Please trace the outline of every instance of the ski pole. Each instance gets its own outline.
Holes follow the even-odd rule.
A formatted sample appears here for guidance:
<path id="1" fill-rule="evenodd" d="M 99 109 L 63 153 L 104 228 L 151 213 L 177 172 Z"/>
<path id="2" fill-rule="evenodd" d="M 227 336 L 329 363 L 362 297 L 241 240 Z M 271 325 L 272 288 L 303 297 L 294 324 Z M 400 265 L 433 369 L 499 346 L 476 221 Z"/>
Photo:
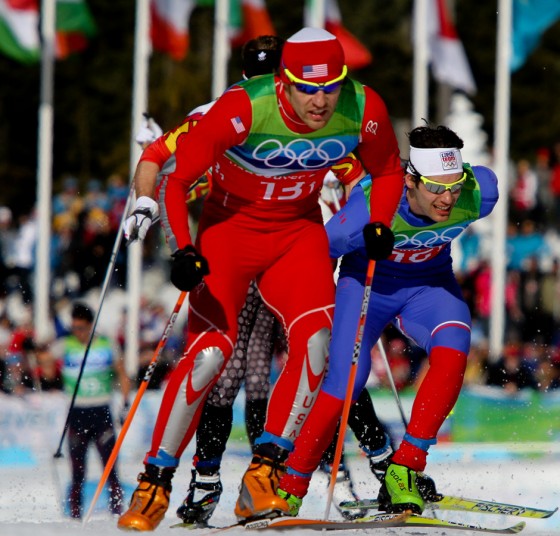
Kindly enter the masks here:
<path id="1" fill-rule="evenodd" d="M 334 188 L 330 188 L 331 192 L 331 198 L 332 196 L 334 207 L 335 205 L 336 212 L 340 211 L 341 207 L 339 199 L 338 198 L 337 189 L 336 187 Z"/>
<path id="2" fill-rule="evenodd" d="M 327 502 L 324 519 L 328 519 L 334 491 L 338 469 L 341 460 L 344 441 L 344 437 L 349 415 L 356 375 L 358 359 L 360 354 L 371 291 L 371 286 L 375 269 L 376 260 L 369 259 L 364 286 L 364 291 L 357 330 L 355 339 L 350 371 L 342 413 L 339 428 L 339 435 L 337 440 L 328 493 Z"/>
<path id="3" fill-rule="evenodd" d="M 385 349 L 381 339 L 379 339 L 377 343 L 380 353 L 384 362 L 385 367 L 392 391 L 396 401 L 405 430 L 405 432 L 408 425 L 407 421 L 401 402 L 398 392 L 395 385 L 392 373 Z"/>
<path id="4" fill-rule="evenodd" d="M 122 237 L 122 233 L 118 232 L 116 237 L 109 264 L 105 277 L 100 295 L 100 299 L 94 319 L 91 330 L 82 361 L 72 396 L 65 424 L 62 432 L 57 450 L 54 455 L 55 459 L 62 457 L 62 445 L 69 426 L 70 413 L 74 406 L 77 394 L 83 374 L 88 355 L 92 344 L 97 324 L 101 311 L 105 297 L 114 268 Z M 129 208 L 133 194 L 133 189 L 131 187 L 120 223 L 119 229 L 121 228 Z"/>
<path id="5" fill-rule="evenodd" d="M 93 511 L 95 505 L 114 465 L 121 446 L 145 391 L 154 372 L 157 361 L 165 345 L 184 301 L 188 292 L 182 291 L 179 296 L 162 336 L 155 350 L 138 390 L 134 400 L 125 419 L 104 470 L 89 508 L 83 522 L 83 526 L 87 523 Z"/>

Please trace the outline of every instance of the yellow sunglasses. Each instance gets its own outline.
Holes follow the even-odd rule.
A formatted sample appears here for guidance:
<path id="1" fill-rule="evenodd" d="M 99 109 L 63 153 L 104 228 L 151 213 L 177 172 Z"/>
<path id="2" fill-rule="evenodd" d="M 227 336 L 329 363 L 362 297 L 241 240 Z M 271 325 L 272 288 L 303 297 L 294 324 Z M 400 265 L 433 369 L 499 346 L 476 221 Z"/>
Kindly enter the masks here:
<path id="1" fill-rule="evenodd" d="M 424 185 L 427 190 L 431 193 L 436 194 L 441 194 L 448 190 L 452 193 L 455 193 L 461 190 L 465 182 L 468 174 L 464 171 L 462 177 L 458 180 L 454 182 L 450 183 L 443 183 L 431 180 L 421 175 L 417 175 Z"/>
<path id="2" fill-rule="evenodd" d="M 316 94 L 318 91 L 322 91 L 327 94 L 332 93 L 341 86 L 347 74 L 347 67 L 345 64 L 340 76 L 330 81 L 322 83 L 319 83 L 303 80 L 297 77 L 286 68 L 283 69 L 289 81 L 294 84 L 297 90 L 309 94 Z"/>

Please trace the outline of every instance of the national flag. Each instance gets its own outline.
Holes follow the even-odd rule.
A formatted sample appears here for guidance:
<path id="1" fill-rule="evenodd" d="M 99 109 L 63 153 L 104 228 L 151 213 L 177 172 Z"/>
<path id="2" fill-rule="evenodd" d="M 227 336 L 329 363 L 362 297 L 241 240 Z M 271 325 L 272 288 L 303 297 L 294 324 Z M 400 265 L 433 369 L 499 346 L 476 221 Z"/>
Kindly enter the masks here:
<path id="1" fill-rule="evenodd" d="M 96 27 L 88 7 L 84 0 L 57 0 L 56 9 L 56 55 L 57 59 L 65 59 L 70 53 L 83 51 L 87 46 L 88 40 L 96 33 Z"/>
<path id="2" fill-rule="evenodd" d="M 302 67 L 302 75 L 303 79 L 310 79 L 323 77 L 328 76 L 328 64 L 318 64 L 316 65 L 308 65 Z"/>
<path id="3" fill-rule="evenodd" d="M 510 62 L 510 69 L 514 71 L 518 70 L 525 62 L 527 58 L 538 45 L 542 34 L 557 21 L 560 19 L 560 0 L 513 0 L 512 25 L 512 54 Z"/>
<path id="4" fill-rule="evenodd" d="M 463 45 L 449 16 L 445 0 L 429 0 L 427 22 L 428 31 L 430 60 L 433 74 L 435 79 L 452 87 L 473 95 L 476 91 L 476 86 Z"/>
<path id="5" fill-rule="evenodd" d="M 40 58 L 40 42 L 39 11 L 38 0 L 0 0 L 0 52 L 18 61 L 25 63 L 37 62 Z M 56 11 L 56 58 L 61 59 L 67 57 L 69 53 L 83 50 L 87 44 L 87 37 L 91 37 L 95 32 L 95 25 L 87 6 L 84 0 L 57 0 Z"/>
<path id="6" fill-rule="evenodd" d="M 240 134 L 246 130 L 244 125 L 240 117 L 238 116 L 236 117 L 231 119 L 231 121 L 237 133 Z"/>
<path id="7" fill-rule="evenodd" d="M 0 52 L 5 55 L 10 57 L 15 60 L 25 63 L 37 62 L 40 57 L 39 16 L 39 12 L 37 0 L 0 0 Z"/>
<path id="8" fill-rule="evenodd" d="M 151 14 L 151 25 L 150 32 L 153 49 L 159 52 L 166 53 L 172 58 L 179 61 L 185 58 L 187 54 L 189 46 L 189 22 L 192 12 L 196 6 L 196 0 L 151 0 L 150 6 Z"/>
<path id="9" fill-rule="evenodd" d="M 343 25 L 340 11 L 337 0 L 325 0 L 325 29 L 337 37 L 340 42 L 345 54 L 346 65 L 351 69 L 361 69 L 371 64 L 372 60 L 372 56 L 368 48 L 364 45 L 350 32 Z M 312 20 L 313 0 L 306 0 L 304 12 L 304 26 L 312 26 Z"/>
<path id="10" fill-rule="evenodd" d="M 263 35 L 276 35 L 276 33 L 265 4 L 265 0 L 232 0 L 230 3 L 230 34 L 232 47 L 241 46 L 246 42 Z"/>

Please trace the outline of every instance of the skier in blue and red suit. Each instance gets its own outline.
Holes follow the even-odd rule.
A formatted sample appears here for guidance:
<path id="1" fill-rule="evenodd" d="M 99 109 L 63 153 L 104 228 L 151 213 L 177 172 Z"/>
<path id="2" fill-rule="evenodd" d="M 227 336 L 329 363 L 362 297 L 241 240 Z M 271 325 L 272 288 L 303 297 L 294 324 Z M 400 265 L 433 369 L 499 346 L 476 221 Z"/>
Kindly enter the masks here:
<path id="1" fill-rule="evenodd" d="M 376 264 L 353 394 L 354 402 L 365 386 L 371 367 L 370 352 L 388 323 L 392 322 L 429 355 L 429 369 L 418 390 L 404 438 L 396 452 L 386 458 L 379 498 L 383 509 L 390 511 L 411 511 L 421 513 L 424 507 L 424 498 L 417 485 L 417 476 L 424 470 L 429 447 L 435 444 L 438 431 L 455 404 L 461 388 L 470 346 L 471 316 L 452 270 L 451 243 L 468 225 L 490 213 L 498 199 L 497 178 L 489 168 L 463 164 L 461 153 L 463 142 L 456 133 L 444 126 L 422 126 L 410 131 L 410 155 L 405 174 L 405 190 L 391 228 L 395 236 L 395 244 L 391 257 Z M 369 203 L 371 180 L 366 175 L 352 190 L 347 203 L 327 224 L 331 257 L 343 257 L 337 287 L 329 369 L 316 402 L 287 461 L 287 473 L 281 480 L 277 494 L 286 500 L 285 509 L 295 516 L 307 491 L 310 478 L 334 434 L 341 414 L 347 386 L 359 316 L 364 293 L 364 282 L 368 262 L 367 237 L 364 243 L 364 225 L 370 220 Z"/>

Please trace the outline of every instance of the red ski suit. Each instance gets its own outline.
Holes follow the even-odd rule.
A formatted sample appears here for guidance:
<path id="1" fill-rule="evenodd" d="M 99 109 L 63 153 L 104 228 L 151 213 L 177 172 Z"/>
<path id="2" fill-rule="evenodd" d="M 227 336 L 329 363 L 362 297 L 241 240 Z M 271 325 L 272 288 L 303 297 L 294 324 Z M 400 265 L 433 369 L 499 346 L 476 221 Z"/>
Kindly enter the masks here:
<path id="1" fill-rule="evenodd" d="M 202 284 L 190 293 L 186 349 L 166 388 L 156 423 L 150 451 L 144 462 L 169 467 L 177 466 L 181 455 L 195 433 L 203 403 L 231 355 L 237 338 L 237 317 L 246 297 L 250 280 L 256 280 L 263 300 L 283 325 L 288 337 L 289 357 L 270 398 L 262 442 L 273 442 L 289 450 L 316 398 L 325 370 L 334 302 L 334 282 L 326 234 L 323 225 L 318 199 L 324 176 L 334 161 L 325 162 L 325 168 L 302 169 L 295 172 L 281 170 L 273 176 L 263 163 L 263 175 L 246 170 L 224 154 L 230 148 L 242 145 L 247 139 L 259 107 L 242 87 L 234 86 L 225 93 L 200 120 L 192 132 L 192 122 L 188 121 L 152 144 L 142 159 L 161 163 L 175 152 L 176 168 L 161 182 L 158 195 L 164 202 L 162 221 L 171 249 L 175 251 L 191 244 L 186 199 L 188 189 L 208 168 L 213 167 L 209 196 L 205 199 L 195 247 L 208 260 L 210 272 Z M 355 149 L 373 178 L 372 211 L 376 220 L 390 225 L 402 191 L 403 182 L 397 142 L 383 101 L 374 91 L 366 87 L 359 141 Z M 287 100 L 280 81 L 275 79 L 278 113 L 296 141 L 311 131 L 300 121 Z"/>

